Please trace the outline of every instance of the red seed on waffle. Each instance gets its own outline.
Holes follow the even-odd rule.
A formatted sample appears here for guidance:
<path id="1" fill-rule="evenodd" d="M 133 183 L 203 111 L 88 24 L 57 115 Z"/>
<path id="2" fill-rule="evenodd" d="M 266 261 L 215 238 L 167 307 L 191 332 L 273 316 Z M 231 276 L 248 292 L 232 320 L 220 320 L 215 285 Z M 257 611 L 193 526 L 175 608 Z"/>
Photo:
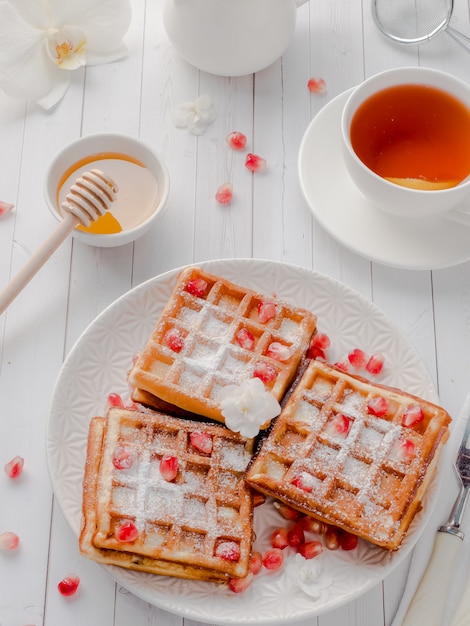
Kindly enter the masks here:
<path id="1" fill-rule="evenodd" d="M 238 385 L 251 378 L 258 377 L 280 403 L 308 350 L 316 325 L 316 317 L 310 312 L 235 284 L 195 267 L 189 267 L 180 274 L 173 292 L 141 354 L 136 361 L 129 375 L 129 382 L 134 387 L 133 400 L 160 409 L 162 400 L 188 412 L 224 422 L 219 402 L 221 391 L 229 385 Z M 269 419 L 262 427 L 269 425 Z"/>
<path id="2" fill-rule="evenodd" d="M 349 374 L 319 361 L 312 361 L 285 406 L 248 471 L 247 482 L 256 489 L 299 511 L 391 550 L 398 548 L 415 514 L 419 510 L 424 493 L 432 477 L 442 446 L 448 438 L 450 418 L 444 409 L 417 397 Z"/>

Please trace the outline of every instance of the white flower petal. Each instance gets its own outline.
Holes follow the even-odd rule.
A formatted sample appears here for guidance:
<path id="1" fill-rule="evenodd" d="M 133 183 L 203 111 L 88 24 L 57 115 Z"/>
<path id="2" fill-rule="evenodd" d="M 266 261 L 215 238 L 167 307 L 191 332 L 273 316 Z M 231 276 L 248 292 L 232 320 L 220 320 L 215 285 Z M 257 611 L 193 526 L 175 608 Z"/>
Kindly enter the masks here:
<path id="1" fill-rule="evenodd" d="M 87 48 L 86 57 L 87 65 L 97 65 L 114 62 L 123 58 L 128 54 L 128 50 L 127 46 L 123 42 L 108 52 L 98 52 L 90 51 L 88 46 Z"/>
<path id="2" fill-rule="evenodd" d="M 52 87 L 48 93 L 43 97 L 36 100 L 38 105 L 47 110 L 53 107 L 56 103 L 60 101 L 67 91 L 70 84 L 70 74 L 67 72 L 62 72 L 61 73 L 59 69 L 60 77 L 56 79 Z"/>
<path id="3" fill-rule="evenodd" d="M 20 15 L 15 8 L 4 2 L 0 4 L 0 81 L 9 80 L 17 76 L 22 71 L 29 56 L 42 55 L 42 44 L 44 37 L 44 33 L 30 26 L 23 21 Z"/>

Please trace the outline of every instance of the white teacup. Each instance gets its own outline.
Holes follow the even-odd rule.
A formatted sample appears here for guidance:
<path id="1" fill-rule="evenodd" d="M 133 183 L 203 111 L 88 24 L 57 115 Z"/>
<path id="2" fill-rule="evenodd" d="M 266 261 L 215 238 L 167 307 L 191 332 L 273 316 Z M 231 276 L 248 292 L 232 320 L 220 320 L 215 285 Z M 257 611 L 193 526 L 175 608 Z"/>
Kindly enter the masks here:
<path id="1" fill-rule="evenodd" d="M 360 158 L 353 147 L 351 139 L 351 124 L 359 108 L 380 92 L 401 86 L 418 86 L 421 91 L 424 85 L 446 93 L 458 101 L 465 124 L 461 125 L 459 135 L 463 136 L 465 128 L 470 136 L 470 86 L 456 77 L 434 69 L 415 67 L 406 67 L 385 71 L 369 78 L 354 89 L 350 95 L 343 110 L 341 128 L 344 160 L 348 171 L 354 183 L 361 192 L 371 203 L 379 208 L 396 215 L 411 217 L 426 217 L 445 213 L 457 207 L 459 211 L 452 211 L 452 216 L 462 215 L 465 222 L 467 205 L 470 213 L 470 170 L 457 178 L 449 175 L 453 182 L 425 180 L 415 173 L 395 175 L 391 174 L 377 173 Z M 382 158 L 383 150 L 379 149 L 377 159 Z M 427 188 L 415 188 L 408 186 L 417 184 Z M 398 180 L 400 184 L 387 179 Z M 398 156 L 396 164 L 402 159 Z M 401 148 L 395 147 L 397 153 Z M 446 187 L 447 183 L 455 185 Z M 439 154 L 445 154 L 442 149 Z M 406 98 L 401 99 L 406 103 Z M 383 130 L 383 134 L 389 131 Z M 415 123 L 416 128 L 420 125 Z"/>
<path id="2" fill-rule="evenodd" d="M 112 178 L 119 188 L 116 203 L 112 203 L 108 212 L 115 216 L 122 229 L 118 232 L 88 232 L 75 227 L 72 236 L 89 245 L 100 247 L 113 247 L 127 244 L 137 239 L 149 230 L 161 213 L 168 199 L 170 181 L 167 168 L 161 156 L 147 144 L 134 137 L 117 133 L 98 133 L 84 136 L 68 144 L 57 153 L 47 168 L 44 189 L 45 200 L 51 212 L 56 219 L 62 219 L 60 207 L 61 197 L 67 193 L 70 187 L 83 170 L 100 169 Z"/>

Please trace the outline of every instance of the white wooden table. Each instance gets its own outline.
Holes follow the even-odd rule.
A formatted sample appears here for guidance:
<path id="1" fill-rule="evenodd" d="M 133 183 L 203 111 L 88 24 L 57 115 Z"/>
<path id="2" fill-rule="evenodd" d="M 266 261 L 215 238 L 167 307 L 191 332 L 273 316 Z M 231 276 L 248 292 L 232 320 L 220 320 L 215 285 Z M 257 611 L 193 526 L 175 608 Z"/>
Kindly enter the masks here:
<path id="1" fill-rule="evenodd" d="M 44 202 L 42 190 L 46 166 L 60 148 L 81 135 L 102 131 L 115 131 L 141 137 L 162 153 L 170 171 L 171 191 L 167 210 L 154 228 L 137 243 L 114 249 L 92 248 L 68 239 L 0 319 L 0 465 L 18 454 L 25 458 L 25 474 L 15 484 L 2 472 L 0 476 L 0 531 L 13 530 L 22 538 L 18 551 L 0 553 L 0 625 L 7 626 L 75 624 L 85 626 L 189 625 L 193 623 L 149 605 L 115 584 L 104 570 L 79 555 L 76 540 L 53 497 L 46 464 L 45 429 L 53 387 L 65 356 L 84 329 L 108 304 L 142 281 L 172 268 L 206 259 L 251 257 L 279 260 L 311 268 L 342 281 L 376 303 L 409 338 L 427 367 L 439 391 L 441 405 L 456 416 L 468 392 L 470 375 L 470 263 L 431 271 L 396 269 L 370 261 L 342 246 L 324 231 L 310 213 L 299 187 L 297 168 L 298 145 L 310 121 L 331 99 L 375 72 L 401 65 L 424 65 L 448 71 L 470 81 L 470 55 L 445 34 L 422 47 L 398 47 L 383 39 L 373 24 L 368 0 L 313 0 L 299 9 L 295 38 L 281 60 L 255 75 L 232 79 L 201 73 L 179 58 L 168 42 L 161 20 L 162 0 L 133 0 L 133 18 L 127 37 L 129 56 L 124 61 L 77 71 L 66 97 L 50 112 L 0 96 L 0 199 L 17 205 L 14 211 L 0 218 L 0 289 L 8 282 L 55 226 Z M 409 559 L 386 579 L 360 598 L 328 614 L 307 621 L 313 626 L 382 626 L 392 622 L 406 582 Z M 219 117 L 200 138 L 175 128 L 169 114 L 176 103 L 195 99 L 198 94 L 209 94 L 217 107 Z M 269 169 L 260 177 L 234 166 L 222 144 L 231 130 L 242 130 L 248 136 L 253 151 L 266 157 Z M 68 603 L 56 590 L 57 582 L 70 572 L 80 573 L 81 595 Z M 219 183 L 232 178 L 236 195 L 230 208 L 219 207 L 213 197 Z M 458 2 L 452 22 L 459 29 L 470 32 L 468 2 Z M 324 95 L 310 94 L 306 85 L 310 76 L 324 77 L 328 88 Z"/>

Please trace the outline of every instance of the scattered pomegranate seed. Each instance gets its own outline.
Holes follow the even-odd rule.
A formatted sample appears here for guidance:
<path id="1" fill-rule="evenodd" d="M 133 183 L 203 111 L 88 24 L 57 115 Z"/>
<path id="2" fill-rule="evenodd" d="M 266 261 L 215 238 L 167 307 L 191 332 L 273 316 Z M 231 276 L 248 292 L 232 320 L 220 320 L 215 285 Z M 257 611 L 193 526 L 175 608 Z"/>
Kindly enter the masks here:
<path id="1" fill-rule="evenodd" d="M 190 280 L 185 284 L 184 290 L 193 295 L 197 297 L 204 297 L 208 286 L 208 282 L 201 278 L 195 278 Z"/>
<path id="2" fill-rule="evenodd" d="M 164 456 L 160 461 L 159 467 L 161 475 L 165 481 L 169 482 L 173 482 L 177 476 L 179 463 L 177 457 L 173 456 Z"/>
<path id="3" fill-rule="evenodd" d="M 308 350 L 307 354 L 307 358 L 314 359 L 318 358 L 325 359 L 326 357 L 326 351 L 330 345 L 330 340 L 327 334 L 317 332 L 313 337 Z"/>
<path id="4" fill-rule="evenodd" d="M 314 558 L 323 552 L 323 547 L 321 542 L 314 540 L 315 541 L 304 542 L 299 545 L 296 551 L 301 554 L 305 559 L 310 559 Z"/>
<path id="5" fill-rule="evenodd" d="M 236 131 L 227 134 L 226 141 L 231 148 L 238 151 L 245 149 L 247 141 L 247 137 L 243 133 Z"/>
<path id="6" fill-rule="evenodd" d="M 2 215 L 9 212 L 10 211 L 14 208 L 14 204 L 9 203 L 2 201 L 0 201 L 0 215 Z"/>
<path id="7" fill-rule="evenodd" d="M 368 413 L 377 417 L 382 417 L 386 415 L 389 409 L 389 404 L 386 398 L 376 396 L 369 399 L 367 403 L 367 409 Z"/>
<path id="8" fill-rule="evenodd" d="M 77 592 L 80 582 L 80 578 L 76 575 L 69 575 L 61 580 L 58 584 L 57 587 L 60 594 L 66 597 L 72 596 Z"/>
<path id="9" fill-rule="evenodd" d="M 414 458 L 415 454 L 415 445 L 411 440 L 407 439 L 400 439 L 395 445 L 392 453 L 394 457 L 398 460 L 408 462 Z"/>
<path id="10" fill-rule="evenodd" d="M 14 550 L 18 548 L 19 542 L 19 536 L 12 532 L 7 531 L 0 534 L 0 549 L 5 550 Z"/>
<path id="11" fill-rule="evenodd" d="M 273 505 L 281 516 L 286 520 L 295 521 L 300 520 L 303 516 L 303 514 L 289 506 L 283 503 L 278 501 L 273 501 Z"/>
<path id="12" fill-rule="evenodd" d="M 248 153 L 245 160 L 245 165 L 252 173 L 258 172 L 266 168 L 267 163 L 266 159 L 256 154 Z"/>
<path id="13" fill-rule="evenodd" d="M 348 359 L 351 365 L 356 369 L 364 369 L 369 359 L 368 355 L 361 349 L 356 348 L 348 354 Z"/>
<path id="14" fill-rule="evenodd" d="M 347 357 L 344 358 L 334 363 L 334 366 L 340 370 L 344 372 L 348 372 L 350 368 L 350 363 Z"/>
<path id="15" fill-rule="evenodd" d="M 305 542 L 305 538 L 304 531 L 301 524 L 296 524 L 288 529 L 287 537 L 289 546 L 297 548 L 300 544 Z"/>
<path id="16" fill-rule="evenodd" d="M 261 379 L 265 384 L 271 382 L 276 378 L 277 374 L 277 370 L 271 365 L 267 363 L 263 362 L 258 362 L 255 367 L 253 374 L 253 376 Z"/>
<path id="17" fill-rule="evenodd" d="M 10 478 L 14 479 L 20 476 L 23 470 L 24 464 L 24 458 L 18 455 L 11 460 L 5 464 L 4 468 L 6 473 Z"/>
<path id="18" fill-rule="evenodd" d="M 257 308 L 258 318 L 260 322 L 264 324 L 273 318 L 276 314 L 276 307 L 274 303 L 270 302 L 260 302 Z"/>
<path id="19" fill-rule="evenodd" d="M 356 548 L 358 543 L 358 537 L 353 534 L 343 530 L 341 530 L 339 534 L 339 539 L 340 547 L 344 550 L 348 551 L 352 550 Z"/>
<path id="20" fill-rule="evenodd" d="M 411 427 L 416 425 L 421 422 L 424 418 L 424 414 L 420 405 L 409 405 L 406 409 L 402 417 L 402 425 L 407 427 Z"/>
<path id="21" fill-rule="evenodd" d="M 220 204 L 230 204 L 233 198 L 233 185 L 230 183 L 222 183 L 218 188 L 216 192 L 215 197 L 216 201 Z"/>
<path id="22" fill-rule="evenodd" d="M 379 353 L 372 355 L 369 359 L 365 367 L 365 368 L 370 374 L 375 376 L 381 373 L 384 365 L 384 356 Z"/>
<path id="23" fill-rule="evenodd" d="M 264 553 L 263 558 L 263 566 L 267 569 L 272 571 L 280 569 L 282 567 L 284 559 L 284 555 L 282 550 L 278 548 L 271 548 Z"/>
<path id="24" fill-rule="evenodd" d="M 205 432 L 191 432 L 190 437 L 190 442 L 193 447 L 200 452 L 204 454 L 211 455 L 213 448 L 213 441 L 212 436 Z"/>
<path id="25" fill-rule="evenodd" d="M 255 341 L 254 337 L 250 331 L 245 328 L 241 328 L 236 334 L 237 341 L 241 347 L 247 350 L 253 350 L 255 345 Z"/>
<path id="26" fill-rule="evenodd" d="M 128 469 L 133 465 L 134 457 L 133 450 L 127 446 L 122 445 L 117 447 L 114 453 L 113 458 L 113 464 L 116 469 L 121 470 Z"/>
<path id="27" fill-rule="evenodd" d="M 281 527 L 274 530 L 271 535 L 270 541 L 272 548 L 285 549 L 289 545 L 288 536 L 288 531 L 286 527 Z"/>
<path id="28" fill-rule="evenodd" d="M 232 592 L 237 593 L 241 593 L 248 589 L 252 583 L 254 578 L 254 574 L 250 571 L 245 578 L 231 578 L 228 583 L 229 588 Z"/>
<path id="29" fill-rule="evenodd" d="M 254 551 L 251 555 L 249 562 L 249 570 L 255 575 L 256 575 L 261 571 L 263 563 L 262 562 L 262 556 L 260 552 L 256 551 Z"/>
<path id="30" fill-rule="evenodd" d="M 231 541 L 225 541 L 220 543 L 219 543 L 215 550 L 215 554 L 217 557 L 225 560 L 234 562 L 240 560 L 240 548 L 237 542 Z"/>
<path id="31" fill-rule="evenodd" d="M 127 521 L 122 524 L 116 528 L 114 534 L 116 539 L 121 542 L 126 543 L 131 543 L 135 541 L 138 536 L 138 532 L 137 528 L 133 522 Z"/>
<path id="32" fill-rule="evenodd" d="M 313 533 L 314 534 L 321 535 L 325 535 L 328 527 L 326 523 L 320 521 L 309 516 L 304 516 L 299 522 L 302 527 L 304 531 Z"/>
<path id="33" fill-rule="evenodd" d="M 179 353 L 182 349 L 184 345 L 184 338 L 180 330 L 176 328 L 171 328 L 167 330 L 163 338 L 163 343 L 169 347 L 172 351 Z"/>
<path id="34" fill-rule="evenodd" d="M 285 362 L 289 359 L 291 355 L 291 351 L 289 347 L 279 342 L 272 342 L 267 349 L 267 356 L 281 362 Z"/>
<path id="35" fill-rule="evenodd" d="M 342 413 L 338 413 L 329 421 L 326 427 L 325 431 L 332 435 L 341 437 L 346 438 L 351 426 L 352 420 L 348 417 Z"/>
<path id="36" fill-rule="evenodd" d="M 327 530 L 325 534 L 325 543 L 326 547 L 330 550 L 335 550 L 340 548 L 339 531 L 337 527 L 332 526 L 328 526 Z"/>
<path id="37" fill-rule="evenodd" d="M 306 472 L 302 472 L 302 473 L 295 476 L 291 482 L 291 484 L 308 493 L 312 492 L 313 488 L 314 480 L 310 474 Z"/>
<path id="38" fill-rule="evenodd" d="M 121 397 L 120 394 L 116 393 L 112 393 L 108 394 L 107 401 L 107 406 L 113 408 L 123 408 L 123 402 Z"/>
<path id="39" fill-rule="evenodd" d="M 308 89 L 311 93 L 323 94 L 326 90 L 326 83 L 324 79 L 322 78 L 310 78 L 308 81 L 307 85 Z"/>
<path id="40" fill-rule="evenodd" d="M 266 501 L 266 496 L 263 494 L 259 492 L 254 492 L 252 498 L 253 503 L 253 507 L 255 508 L 265 503 Z"/>

